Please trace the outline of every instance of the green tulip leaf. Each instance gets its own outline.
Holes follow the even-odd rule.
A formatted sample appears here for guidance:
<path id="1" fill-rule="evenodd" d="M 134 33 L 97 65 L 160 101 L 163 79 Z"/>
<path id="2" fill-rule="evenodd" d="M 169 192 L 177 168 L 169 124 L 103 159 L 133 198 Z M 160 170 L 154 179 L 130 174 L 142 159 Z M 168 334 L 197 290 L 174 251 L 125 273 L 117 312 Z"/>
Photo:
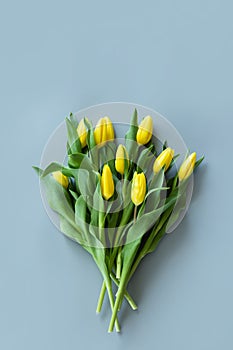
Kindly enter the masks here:
<path id="1" fill-rule="evenodd" d="M 159 204 L 161 199 L 161 191 L 157 191 L 156 189 L 166 188 L 164 187 L 163 186 L 165 180 L 163 168 L 159 173 L 158 173 L 153 175 L 152 179 L 149 184 L 148 188 L 148 192 L 147 197 L 145 204 L 145 212 L 150 212 L 158 207 Z"/>
<path id="2" fill-rule="evenodd" d="M 46 177 L 42 177 L 40 178 L 41 180 L 42 186 L 45 190 L 46 196 L 49 204 L 52 209 L 56 211 L 60 214 L 62 215 L 66 210 L 68 215 L 69 212 L 69 216 L 73 214 L 72 204 L 71 201 L 70 196 L 67 190 L 63 188 L 63 186 L 55 180 L 52 176 L 48 175 Z"/>
<path id="3" fill-rule="evenodd" d="M 88 164 L 92 169 L 93 167 L 91 163 L 89 158 L 85 154 L 78 152 L 79 153 L 75 153 L 68 155 L 68 163 L 71 168 L 79 169 L 82 164 Z"/>
<path id="4" fill-rule="evenodd" d="M 128 152 L 130 160 L 133 162 L 135 162 L 137 151 L 135 148 L 136 137 L 138 129 L 138 116 L 137 109 L 135 108 L 130 121 L 130 126 L 125 136 L 125 142 L 126 148 Z"/>
<path id="5" fill-rule="evenodd" d="M 67 218 L 61 215 L 59 215 L 60 221 L 60 229 L 61 231 L 64 235 L 82 245 L 86 244 L 85 243 L 85 241 L 83 239 L 82 235 L 67 219 Z"/>
<path id="6" fill-rule="evenodd" d="M 43 170 L 36 166 L 32 166 L 32 167 L 35 171 L 39 177 L 42 176 L 43 172 Z"/>
<path id="7" fill-rule="evenodd" d="M 203 156 L 198 160 L 197 160 L 195 164 L 195 168 L 196 168 L 201 164 L 205 157 Z"/>
<path id="8" fill-rule="evenodd" d="M 172 198 L 168 198 L 164 205 L 152 211 L 141 216 L 128 231 L 126 239 L 126 243 L 131 242 L 136 239 L 143 236 L 147 231 L 153 227 L 163 212 L 175 203 L 177 199 L 177 195 Z"/>
<path id="9" fill-rule="evenodd" d="M 77 131 L 70 119 L 66 118 L 66 122 L 67 132 L 68 143 L 70 147 L 70 152 L 75 153 L 81 152 L 82 150 L 81 144 L 78 136 Z"/>
<path id="10" fill-rule="evenodd" d="M 71 112 L 69 116 L 69 119 L 74 129 L 76 130 L 78 126 L 78 121 L 74 114 Z"/>
<path id="11" fill-rule="evenodd" d="M 154 158 L 154 154 L 152 153 L 153 145 L 151 145 L 151 146 L 147 148 L 145 147 L 141 152 L 138 158 L 137 162 L 137 166 L 138 170 L 142 171 L 145 173 L 147 173 L 148 170 L 151 166 Z"/>
<path id="12" fill-rule="evenodd" d="M 96 145 L 95 140 L 94 133 L 94 129 L 91 122 L 86 118 L 84 118 L 84 123 L 87 129 L 87 144 L 90 151 L 92 150 L 92 153 Z M 93 158 L 94 160 L 94 157 Z"/>
<path id="13" fill-rule="evenodd" d="M 52 173 L 57 171 L 61 171 L 63 174 L 64 175 L 68 177 L 72 177 L 73 175 L 73 170 L 66 167 L 61 164 L 56 162 L 52 162 L 45 168 L 42 175 L 40 176 L 44 177 Z"/>

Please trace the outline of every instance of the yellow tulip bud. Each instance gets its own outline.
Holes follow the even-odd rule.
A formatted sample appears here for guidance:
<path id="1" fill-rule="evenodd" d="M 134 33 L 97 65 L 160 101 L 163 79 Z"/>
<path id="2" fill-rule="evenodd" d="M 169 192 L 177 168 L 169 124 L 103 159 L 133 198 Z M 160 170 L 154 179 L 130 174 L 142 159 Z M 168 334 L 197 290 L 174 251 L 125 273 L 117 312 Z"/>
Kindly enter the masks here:
<path id="1" fill-rule="evenodd" d="M 103 131 L 105 123 L 104 122 L 104 118 L 101 118 L 98 122 L 94 131 L 94 136 L 96 144 L 100 144 L 102 141 L 103 135 Z"/>
<path id="2" fill-rule="evenodd" d="M 180 182 L 181 181 L 187 179 L 192 173 L 193 172 L 196 160 L 196 154 L 195 152 L 191 154 L 187 157 L 187 158 L 182 164 L 178 172 L 178 177 Z"/>
<path id="3" fill-rule="evenodd" d="M 110 140 L 114 139 L 114 131 L 112 123 L 109 117 L 104 117 L 99 120 L 94 131 L 94 136 L 96 144 L 100 144 Z"/>
<path id="4" fill-rule="evenodd" d="M 87 144 L 86 140 L 87 136 L 87 129 L 84 122 L 84 119 L 82 118 L 78 125 L 77 129 L 77 133 L 79 137 L 82 148 L 84 148 Z"/>
<path id="5" fill-rule="evenodd" d="M 138 128 L 137 134 L 136 137 L 137 143 L 140 144 L 144 145 L 148 143 L 151 139 L 153 130 L 153 122 L 152 117 L 148 115 L 143 119 Z"/>
<path id="6" fill-rule="evenodd" d="M 109 140 L 113 140 L 114 138 L 114 129 L 110 118 L 106 116 L 105 119 L 106 124 L 107 128 L 107 139 Z"/>
<path id="7" fill-rule="evenodd" d="M 158 173 L 164 166 L 164 171 L 166 171 L 169 167 L 173 158 L 174 154 L 174 150 L 169 147 L 162 152 L 160 154 L 156 159 L 153 166 L 153 170 L 155 174 Z"/>
<path id="8" fill-rule="evenodd" d="M 146 191 L 146 179 L 144 173 L 137 174 L 135 171 L 132 182 L 131 195 L 131 199 L 132 201 L 135 205 L 136 206 L 140 205 L 143 201 L 145 197 Z"/>
<path id="9" fill-rule="evenodd" d="M 55 171 L 57 172 L 53 172 L 52 174 L 55 180 L 60 184 L 61 184 L 66 190 L 69 184 L 69 181 L 67 177 L 64 175 L 63 175 L 61 171 Z"/>
<path id="10" fill-rule="evenodd" d="M 101 180 L 101 188 L 102 196 L 107 200 L 111 198 L 113 196 L 114 192 L 114 184 L 112 174 L 110 167 L 106 164 L 105 164 L 103 168 L 103 170 Z"/>
<path id="11" fill-rule="evenodd" d="M 116 170 L 122 175 L 124 175 L 125 167 L 125 163 L 129 165 L 129 158 L 128 153 L 124 145 L 120 144 L 117 149 L 116 155 L 115 166 Z"/>

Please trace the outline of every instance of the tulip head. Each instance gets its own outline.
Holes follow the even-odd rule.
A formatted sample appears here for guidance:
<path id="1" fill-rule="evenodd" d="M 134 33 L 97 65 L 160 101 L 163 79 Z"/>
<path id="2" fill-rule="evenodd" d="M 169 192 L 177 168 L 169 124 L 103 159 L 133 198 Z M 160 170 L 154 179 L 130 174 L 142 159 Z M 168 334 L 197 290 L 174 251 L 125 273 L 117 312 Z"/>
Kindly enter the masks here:
<path id="1" fill-rule="evenodd" d="M 192 173 L 194 169 L 196 161 L 196 152 L 194 152 L 188 156 L 186 160 L 184 160 L 184 161 L 180 167 L 179 172 L 178 170 L 178 175 L 179 181 L 186 180 Z"/>
<path id="2" fill-rule="evenodd" d="M 112 123 L 109 117 L 105 116 L 107 117 L 101 118 L 100 118 L 98 122 L 94 131 L 94 135 L 95 141 L 97 145 L 113 139 L 114 139 L 114 131 Z"/>
<path id="3" fill-rule="evenodd" d="M 117 149 L 116 155 L 115 166 L 116 170 L 122 175 L 124 175 L 125 167 L 126 165 L 128 169 L 129 163 L 129 158 L 128 153 L 124 145 L 120 144 Z"/>
<path id="4" fill-rule="evenodd" d="M 105 120 L 107 127 L 107 140 L 113 140 L 115 135 L 114 134 L 114 129 L 110 118 L 106 116 L 105 119 Z"/>
<path id="5" fill-rule="evenodd" d="M 152 117 L 148 115 L 143 119 L 138 128 L 137 134 L 136 137 L 137 143 L 143 145 L 147 144 L 151 139 L 153 130 L 153 122 Z"/>
<path id="6" fill-rule="evenodd" d="M 109 166 L 110 165 L 105 164 L 103 168 L 101 179 L 101 192 L 103 197 L 107 200 L 111 198 L 113 196 L 114 192 L 114 184 L 111 170 Z"/>
<path id="7" fill-rule="evenodd" d="M 131 195 L 131 199 L 135 206 L 136 206 L 140 205 L 143 201 L 145 197 L 146 191 L 146 179 L 144 173 L 137 174 L 139 173 L 135 172 L 133 178 L 132 182 Z"/>
<path id="8" fill-rule="evenodd" d="M 78 125 L 77 129 L 77 133 L 79 137 L 82 149 L 83 148 L 87 145 L 87 130 L 86 126 L 84 122 L 84 119 L 82 118 Z"/>
<path id="9" fill-rule="evenodd" d="M 162 152 L 160 154 L 156 159 L 153 166 L 153 170 L 155 174 L 158 173 L 164 166 L 164 171 L 166 171 L 169 167 L 173 158 L 174 154 L 174 150 L 169 147 Z"/>
<path id="10" fill-rule="evenodd" d="M 60 184 L 61 184 L 66 190 L 69 184 L 69 181 L 67 177 L 64 175 L 63 175 L 61 171 L 55 171 L 57 172 L 53 172 L 52 174 L 55 180 Z"/>

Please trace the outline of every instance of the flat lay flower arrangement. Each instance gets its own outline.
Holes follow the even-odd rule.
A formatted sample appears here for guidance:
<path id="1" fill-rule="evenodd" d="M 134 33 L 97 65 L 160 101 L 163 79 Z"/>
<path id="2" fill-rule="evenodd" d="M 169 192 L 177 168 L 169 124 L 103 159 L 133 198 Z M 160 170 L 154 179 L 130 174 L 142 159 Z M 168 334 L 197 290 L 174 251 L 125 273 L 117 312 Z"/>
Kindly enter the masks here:
<path id="1" fill-rule="evenodd" d="M 124 298 L 133 310 L 137 310 L 137 305 L 127 290 L 128 284 L 141 261 L 146 255 L 154 251 L 169 228 L 175 223 L 186 206 L 186 199 L 190 178 L 194 170 L 202 161 L 204 157 L 196 161 L 196 153 L 187 154 L 180 167 L 176 167 L 176 159 L 180 156 L 164 142 L 160 146 L 153 135 L 153 119 L 149 116 L 145 116 L 138 125 L 138 114 L 136 108 L 131 118 L 129 128 L 124 138 L 124 142 L 119 144 L 116 139 L 114 127 L 109 117 L 102 117 L 94 127 L 88 117 L 78 121 L 73 114 L 66 118 L 67 134 L 67 164 L 51 163 L 44 170 L 34 167 L 44 188 L 49 206 L 59 215 L 60 229 L 65 235 L 77 242 L 91 255 L 102 275 L 103 281 L 98 300 L 96 312 L 100 313 L 105 295 L 107 295 L 112 313 L 109 325 L 108 331 L 112 333 L 114 326 L 118 333 L 120 329 L 118 315 Z"/>

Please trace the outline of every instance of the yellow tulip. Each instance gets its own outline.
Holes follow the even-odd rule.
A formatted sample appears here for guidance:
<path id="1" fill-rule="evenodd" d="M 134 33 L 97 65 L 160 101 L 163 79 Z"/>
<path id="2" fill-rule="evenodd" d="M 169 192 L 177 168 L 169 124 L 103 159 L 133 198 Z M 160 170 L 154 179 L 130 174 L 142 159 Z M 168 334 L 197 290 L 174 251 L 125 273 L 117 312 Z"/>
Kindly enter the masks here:
<path id="1" fill-rule="evenodd" d="M 169 167 L 173 158 L 174 154 L 174 150 L 169 147 L 162 152 L 160 154 L 156 159 L 153 166 L 153 170 L 155 174 L 158 173 L 164 166 L 164 171 L 166 171 Z"/>
<path id="2" fill-rule="evenodd" d="M 114 129 L 110 118 L 106 116 L 105 119 L 105 120 L 107 127 L 107 139 L 109 140 L 113 140 L 114 138 Z"/>
<path id="3" fill-rule="evenodd" d="M 181 181 L 187 179 L 192 173 L 193 172 L 196 160 L 196 153 L 194 152 L 188 156 L 186 160 L 182 163 L 178 172 L 178 177 L 180 182 Z"/>
<path id="4" fill-rule="evenodd" d="M 148 115 L 143 119 L 138 128 L 137 134 L 136 137 L 137 143 L 140 144 L 144 145 L 148 143 L 151 139 L 153 130 L 153 122 L 152 117 Z"/>
<path id="5" fill-rule="evenodd" d="M 94 131 L 94 136 L 96 144 L 100 144 L 110 140 L 114 139 L 114 131 L 112 123 L 109 117 L 106 116 L 106 117 L 100 119 L 98 122 Z"/>
<path id="6" fill-rule="evenodd" d="M 146 191 L 146 179 L 144 173 L 137 174 L 135 171 L 132 182 L 131 195 L 131 199 L 132 201 L 135 205 L 136 206 L 140 205 L 143 201 L 145 197 Z"/>
<path id="7" fill-rule="evenodd" d="M 115 166 L 116 170 L 122 175 L 124 175 L 125 167 L 125 163 L 129 165 L 129 158 L 128 153 L 124 145 L 120 144 L 117 149 L 116 155 Z M 128 166 L 127 167 L 128 169 Z"/>
<path id="8" fill-rule="evenodd" d="M 79 137 L 82 148 L 84 148 L 87 144 L 87 139 L 86 141 L 87 135 L 87 129 L 84 122 L 84 119 L 82 118 L 78 125 L 77 129 L 77 133 Z"/>
<path id="9" fill-rule="evenodd" d="M 55 180 L 60 184 L 61 184 L 66 190 L 69 184 L 69 181 L 67 177 L 64 175 L 63 175 L 61 171 L 55 171 L 57 172 L 53 172 L 52 174 Z"/>
<path id="10" fill-rule="evenodd" d="M 111 198 L 113 196 L 114 192 L 114 184 L 112 174 L 110 167 L 106 164 L 105 164 L 103 168 L 103 170 L 101 180 L 101 188 L 102 196 L 107 200 Z"/>

